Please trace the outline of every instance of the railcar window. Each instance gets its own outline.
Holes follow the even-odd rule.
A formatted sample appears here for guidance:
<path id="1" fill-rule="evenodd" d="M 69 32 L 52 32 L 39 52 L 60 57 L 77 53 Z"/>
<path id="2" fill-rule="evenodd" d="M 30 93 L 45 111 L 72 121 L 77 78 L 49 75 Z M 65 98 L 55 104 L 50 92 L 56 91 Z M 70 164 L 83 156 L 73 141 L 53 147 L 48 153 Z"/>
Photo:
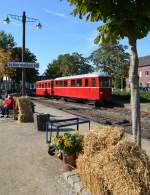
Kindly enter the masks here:
<path id="1" fill-rule="evenodd" d="M 41 83 L 39 83 L 39 88 L 41 88 Z"/>
<path id="2" fill-rule="evenodd" d="M 56 86 L 58 87 L 62 87 L 63 85 L 63 81 L 56 81 Z"/>
<path id="3" fill-rule="evenodd" d="M 77 86 L 80 87 L 82 86 L 82 81 L 83 80 L 79 79 L 77 81 Z"/>
<path id="4" fill-rule="evenodd" d="M 42 84 L 42 88 L 44 88 L 44 84 Z"/>
<path id="5" fill-rule="evenodd" d="M 100 85 L 98 86 L 103 87 L 110 87 L 110 79 L 108 78 L 101 78 L 100 81 Z"/>
<path id="6" fill-rule="evenodd" d="M 89 86 L 88 81 L 88 79 L 85 79 L 85 87 L 88 87 Z"/>
<path id="7" fill-rule="evenodd" d="M 47 83 L 45 83 L 45 88 L 47 88 Z"/>
<path id="8" fill-rule="evenodd" d="M 65 87 L 69 86 L 67 84 L 67 80 L 64 80 L 64 87 Z"/>
<path id="9" fill-rule="evenodd" d="M 71 87 L 75 87 L 75 80 L 71 80 Z"/>
<path id="10" fill-rule="evenodd" d="M 48 83 L 48 88 L 50 88 L 50 83 Z"/>
<path id="11" fill-rule="evenodd" d="M 92 79 L 92 84 L 91 82 L 93 88 L 94 87 L 96 86 L 96 80 L 94 79 Z"/>

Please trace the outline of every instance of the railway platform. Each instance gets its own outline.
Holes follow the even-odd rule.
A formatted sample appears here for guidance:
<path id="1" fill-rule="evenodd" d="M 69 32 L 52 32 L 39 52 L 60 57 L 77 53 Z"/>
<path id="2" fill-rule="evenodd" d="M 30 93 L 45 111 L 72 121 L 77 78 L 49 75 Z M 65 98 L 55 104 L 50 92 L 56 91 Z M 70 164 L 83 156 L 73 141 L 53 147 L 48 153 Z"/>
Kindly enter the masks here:
<path id="1" fill-rule="evenodd" d="M 75 194 L 66 187 L 66 184 L 62 183 L 58 183 L 59 177 L 63 172 L 63 167 L 62 162 L 54 157 L 48 155 L 47 151 L 47 147 L 45 135 L 45 132 L 35 130 L 33 123 L 19 123 L 15 121 L 11 118 L 0 118 L 0 158 L 1 156 L 0 165 L 0 194 L 5 195 L 71 195 Z M 46 106 L 40 103 L 34 102 L 36 105 L 35 111 L 42 113 L 48 113 L 52 115 L 57 118 L 64 118 L 75 117 L 75 116 L 61 110 Z M 150 156 L 150 142 L 147 140 L 143 140 L 143 147 L 147 152 Z M 80 126 L 79 132 L 85 134 L 89 131 L 88 124 L 84 124 Z M 66 129 L 66 126 L 63 130 L 73 131 L 76 129 L 76 125 L 70 127 Z M 97 125 L 97 123 L 91 121 L 91 129 Z"/>

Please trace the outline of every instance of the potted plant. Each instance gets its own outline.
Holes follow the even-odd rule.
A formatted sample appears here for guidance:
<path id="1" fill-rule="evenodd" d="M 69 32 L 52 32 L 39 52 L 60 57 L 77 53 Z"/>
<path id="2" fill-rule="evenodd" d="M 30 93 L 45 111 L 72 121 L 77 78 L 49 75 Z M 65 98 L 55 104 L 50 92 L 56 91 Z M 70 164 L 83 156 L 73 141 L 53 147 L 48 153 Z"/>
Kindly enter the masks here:
<path id="1" fill-rule="evenodd" d="M 76 154 L 82 150 L 83 140 L 83 136 L 76 133 L 73 134 L 69 133 L 63 133 L 63 134 L 57 137 L 56 135 L 53 140 L 56 149 L 63 153 L 64 170 L 66 171 L 70 171 L 75 168 L 76 164 L 75 162 L 76 160 Z"/>

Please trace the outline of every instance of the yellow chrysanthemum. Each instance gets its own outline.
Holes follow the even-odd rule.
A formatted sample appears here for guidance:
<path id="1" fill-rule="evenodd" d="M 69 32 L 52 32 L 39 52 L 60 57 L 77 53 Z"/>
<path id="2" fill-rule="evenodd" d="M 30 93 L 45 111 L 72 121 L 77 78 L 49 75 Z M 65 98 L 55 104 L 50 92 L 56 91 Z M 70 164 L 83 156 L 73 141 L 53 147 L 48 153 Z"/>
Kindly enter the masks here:
<path id="1" fill-rule="evenodd" d="M 71 147 L 72 145 L 72 143 L 70 141 L 66 140 L 64 142 L 65 147 Z"/>

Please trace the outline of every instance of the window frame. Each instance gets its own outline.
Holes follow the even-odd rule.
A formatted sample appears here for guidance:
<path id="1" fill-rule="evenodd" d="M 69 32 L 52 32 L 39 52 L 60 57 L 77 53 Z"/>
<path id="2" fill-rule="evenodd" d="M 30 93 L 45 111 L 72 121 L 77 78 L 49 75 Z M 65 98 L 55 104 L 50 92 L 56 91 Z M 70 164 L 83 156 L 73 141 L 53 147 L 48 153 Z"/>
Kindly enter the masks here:
<path id="1" fill-rule="evenodd" d="M 91 87 L 96 87 L 96 78 L 93 78 L 91 79 Z M 93 83 L 93 81 L 95 82 Z M 94 84 L 94 85 L 93 85 Z"/>
<path id="2" fill-rule="evenodd" d="M 82 79 L 77 79 L 77 84 L 76 82 L 77 87 L 82 87 L 83 81 L 82 83 Z M 80 82 L 79 83 L 79 81 L 80 81 Z"/>
<path id="3" fill-rule="evenodd" d="M 100 88 L 111 88 L 111 81 L 109 77 L 101 77 L 99 81 L 99 86 Z M 106 80 L 106 79 L 108 79 Z M 107 82 L 107 84 L 106 83 Z M 105 84 L 104 84 L 105 83 Z M 107 85 L 108 84 L 108 85 Z"/>
<path id="4" fill-rule="evenodd" d="M 71 79 L 71 84 L 70 82 L 71 86 L 72 87 L 76 87 L 76 80 L 75 79 Z"/>
<path id="5" fill-rule="evenodd" d="M 68 87 L 68 80 L 64 80 L 64 87 Z"/>
<path id="6" fill-rule="evenodd" d="M 145 76 L 148 77 L 150 76 L 150 72 L 149 71 L 145 71 Z"/>
<path id="7" fill-rule="evenodd" d="M 48 82 L 48 88 L 51 88 L 51 84 L 52 83 Z"/>
<path id="8" fill-rule="evenodd" d="M 89 79 L 87 77 L 85 80 L 85 87 L 89 87 Z M 87 81 L 87 82 L 86 83 L 86 81 Z"/>

